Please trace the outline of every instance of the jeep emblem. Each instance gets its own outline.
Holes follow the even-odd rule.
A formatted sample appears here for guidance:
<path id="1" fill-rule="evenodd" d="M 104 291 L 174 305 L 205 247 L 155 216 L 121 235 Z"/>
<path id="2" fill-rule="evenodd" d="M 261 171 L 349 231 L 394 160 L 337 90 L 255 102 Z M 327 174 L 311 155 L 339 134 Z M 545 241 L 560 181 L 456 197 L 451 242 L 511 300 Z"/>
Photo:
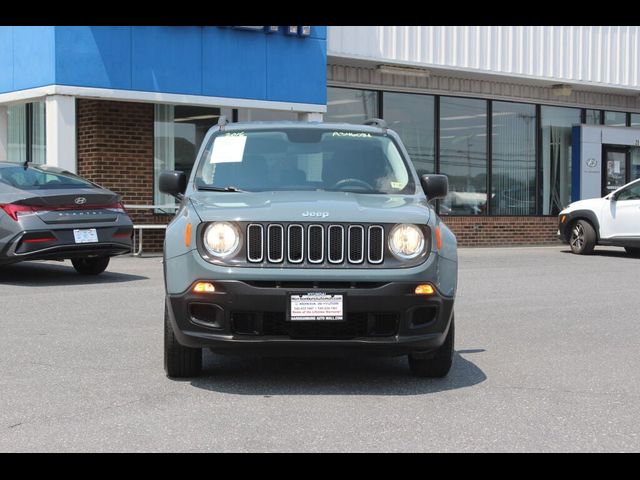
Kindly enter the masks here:
<path id="1" fill-rule="evenodd" d="M 320 212 L 306 211 L 301 215 L 304 217 L 318 217 L 325 218 L 329 216 L 329 212 Z"/>

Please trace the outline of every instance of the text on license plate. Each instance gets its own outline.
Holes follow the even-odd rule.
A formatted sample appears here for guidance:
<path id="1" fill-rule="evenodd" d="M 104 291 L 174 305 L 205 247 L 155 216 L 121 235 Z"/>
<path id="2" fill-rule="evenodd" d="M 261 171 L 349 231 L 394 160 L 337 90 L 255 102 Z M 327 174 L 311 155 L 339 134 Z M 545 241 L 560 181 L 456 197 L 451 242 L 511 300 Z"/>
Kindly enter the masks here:
<path id="1" fill-rule="evenodd" d="M 311 293 L 306 294 L 292 294 L 290 308 L 290 321 L 343 321 L 343 294 Z"/>
<path id="2" fill-rule="evenodd" d="M 75 243 L 94 243 L 98 242 L 98 238 L 96 229 L 74 229 L 74 233 Z"/>

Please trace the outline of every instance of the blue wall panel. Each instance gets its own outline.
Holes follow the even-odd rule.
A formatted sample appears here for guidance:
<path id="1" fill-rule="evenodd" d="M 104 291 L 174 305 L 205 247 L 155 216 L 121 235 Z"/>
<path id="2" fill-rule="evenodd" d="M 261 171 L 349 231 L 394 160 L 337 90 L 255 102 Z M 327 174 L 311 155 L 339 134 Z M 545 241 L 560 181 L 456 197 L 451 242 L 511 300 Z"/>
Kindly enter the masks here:
<path id="1" fill-rule="evenodd" d="M 53 27 L 39 26 L 24 26 L 22 27 L 0 27 L 0 66 L 4 70 L 0 77 L 0 92 L 5 92 L 38 87 L 54 83 L 55 77 L 55 36 Z"/>
<path id="2" fill-rule="evenodd" d="M 62 27 L 0 27 L 0 92 L 54 84 L 112 89 L 199 95 L 325 105 L 326 93 L 326 26 L 313 26 L 309 38 L 286 34 L 284 26 L 276 33 L 243 30 L 229 27 L 175 26 L 132 26 Z"/>
<path id="3" fill-rule="evenodd" d="M 267 35 L 261 33 L 248 31 L 240 31 L 229 28 L 205 27 L 203 47 L 203 94 L 223 97 L 228 96 L 232 97 L 256 99 L 267 99 L 266 81 L 267 77 L 266 45 Z"/>
<path id="4" fill-rule="evenodd" d="M 5 92 L 13 90 L 13 52 L 12 27 L 0 27 L 0 92 Z"/>
<path id="5" fill-rule="evenodd" d="M 169 27 L 141 27 L 135 26 L 132 31 L 132 90 L 138 90 L 170 93 L 201 94 L 202 90 L 201 72 L 202 68 L 202 27 L 173 26 Z"/>
<path id="6" fill-rule="evenodd" d="M 121 89 L 131 89 L 131 26 L 71 26 L 71 27 L 56 27 L 56 83 L 64 85 L 80 85 L 90 87 Z"/>
<path id="7" fill-rule="evenodd" d="M 295 41 L 285 36 L 274 35 L 269 37 L 267 41 L 267 97 L 272 100 L 278 101 L 297 102 L 299 98 L 306 98 L 308 103 L 326 104 L 326 46 L 325 41 L 311 38 Z"/>

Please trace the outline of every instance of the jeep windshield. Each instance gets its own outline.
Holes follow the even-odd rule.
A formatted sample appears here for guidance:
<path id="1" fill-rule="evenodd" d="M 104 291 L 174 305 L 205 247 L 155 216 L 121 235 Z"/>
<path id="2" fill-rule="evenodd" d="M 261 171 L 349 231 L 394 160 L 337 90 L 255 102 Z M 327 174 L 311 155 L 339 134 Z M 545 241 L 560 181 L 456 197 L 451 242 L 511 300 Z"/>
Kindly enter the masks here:
<path id="1" fill-rule="evenodd" d="M 210 138 L 204 150 L 195 179 L 196 188 L 203 190 L 238 191 L 256 192 L 262 191 L 305 190 L 336 191 L 372 194 L 411 194 L 415 192 L 415 185 L 410 171 L 396 144 L 389 136 L 367 132 L 311 128 L 266 129 L 225 132 L 218 132 Z"/>

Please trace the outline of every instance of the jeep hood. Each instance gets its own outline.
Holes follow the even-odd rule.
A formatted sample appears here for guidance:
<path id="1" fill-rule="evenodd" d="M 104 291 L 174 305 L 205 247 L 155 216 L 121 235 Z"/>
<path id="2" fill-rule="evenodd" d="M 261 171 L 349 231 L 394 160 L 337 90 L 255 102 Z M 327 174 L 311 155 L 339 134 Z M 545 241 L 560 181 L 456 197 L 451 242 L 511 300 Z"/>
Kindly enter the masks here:
<path id="1" fill-rule="evenodd" d="M 415 196 L 378 194 L 361 194 L 349 192 L 325 192 L 278 191 L 274 192 L 194 192 L 188 197 L 202 221 L 216 221 L 299 222 L 392 223 L 406 223 L 425 224 L 429 221 L 431 210 L 425 199 Z"/>

